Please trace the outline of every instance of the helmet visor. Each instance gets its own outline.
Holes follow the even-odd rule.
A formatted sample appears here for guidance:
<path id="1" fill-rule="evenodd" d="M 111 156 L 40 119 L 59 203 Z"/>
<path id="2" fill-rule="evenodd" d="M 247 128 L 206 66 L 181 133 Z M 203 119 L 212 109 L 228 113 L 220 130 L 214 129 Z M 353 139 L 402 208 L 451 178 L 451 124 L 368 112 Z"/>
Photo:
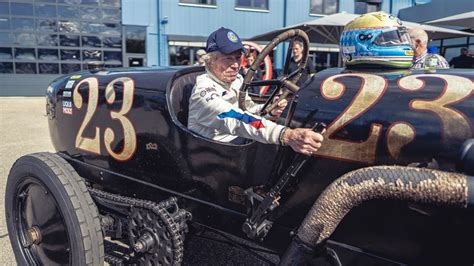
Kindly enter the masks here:
<path id="1" fill-rule="evenodd" d="M 383 32 L 379 35 L 378 35 L 374 41 L 374 44 L 380 46 L 393 46 L 406 45 L 410 45 L 410 38 L 408 33 L 406 29 L 404 28 L 401 28 L 397 29 Z"/>

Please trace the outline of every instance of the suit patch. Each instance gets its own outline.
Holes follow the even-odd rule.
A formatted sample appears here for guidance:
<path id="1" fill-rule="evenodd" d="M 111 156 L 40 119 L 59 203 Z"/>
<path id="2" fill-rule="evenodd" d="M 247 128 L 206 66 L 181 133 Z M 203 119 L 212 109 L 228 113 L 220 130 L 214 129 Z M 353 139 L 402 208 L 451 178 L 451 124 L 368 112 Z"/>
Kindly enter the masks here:
<path id="1" fill-rule="evenodd" d="M 208 102 L 215 99 L 218 95 L 217 93 L 212 93 L 210 96 L 205 99 L 206 101 L 207 102 Z"/>
<path id="2" fill-rule="evenodd" d="M 222 113 L 218 115 L 218 118 L 222 119 L 227 118 L 232 118 L 236 119 L 257 129 L 265 128 L 261 120 L 254 117 L 245 113 L 241 113 L 231 109 L 230 111 Z"/>

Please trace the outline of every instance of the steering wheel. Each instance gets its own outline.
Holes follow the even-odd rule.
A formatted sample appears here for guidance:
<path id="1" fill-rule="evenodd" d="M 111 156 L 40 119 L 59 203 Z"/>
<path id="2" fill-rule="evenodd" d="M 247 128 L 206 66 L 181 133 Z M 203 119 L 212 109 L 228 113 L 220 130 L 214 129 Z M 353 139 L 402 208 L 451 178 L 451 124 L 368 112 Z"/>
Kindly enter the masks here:
<path id="1" fill-rule="evenodd" d="M 291 94 L 297 93 L 300 88 L 296 83 L 300 78 L 307 62 L 309 51 L 309 39 L 307 35 L 304 31 L 297 29 L 291 29 L 280 34 L 271 41 L 260 53 L 247 72 L 240 90 L 238 102 L 241 109 L 245 111 L 246 110 L 245 101 L 246 92 L 250 86 L 259 86 L 276 85 L 277 87 L 265 103 L 259 113 L 262 116 L 272 113 L 270 112 L 277 107 L 278 102 L 272 103 L 274 98 L 279 94 L 280 90 L 282 90 L 282 94 L 280 96 L 280 100 L 285 99 Z M 291 39 L 287 52 L 283 74 L 278 79 L 274 79 L 257 81 L 252 81 L 255 72 L 267 55 L 279 44 L 289 39 Z M 296 37 L 300 38 L 303 42 L 303 53 L 302 58 L 297 70 L 291 73 L 288 73 L 291 60 L 291 51 L 293 42 Z"/>

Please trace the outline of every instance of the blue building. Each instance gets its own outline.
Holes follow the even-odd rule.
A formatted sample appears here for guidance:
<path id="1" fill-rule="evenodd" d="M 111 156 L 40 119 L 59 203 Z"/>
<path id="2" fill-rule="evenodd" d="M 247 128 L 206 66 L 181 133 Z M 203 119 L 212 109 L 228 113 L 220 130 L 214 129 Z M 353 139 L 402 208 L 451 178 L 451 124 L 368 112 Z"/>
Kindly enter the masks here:
<path id="1" fill-rule="evenodd" d="M 147 50 L 146 61 L 148 66 L 186 65 L 194 63 L 196 50 L 205 46 L 206 38 L 210 32 L 222 26 L 230 28 L 237 32 L 244 40 L 259 34 L 306 21 L 337 12 L 362 13 L 381 10 L 395 14 L 401 9 L 416 4 L 411 0 L 394 1 L 371 0 L 243 0 L 166 0 L 162 1 L 150 0 L 123 0 L 123 25 L 138 25 L 147 27 Z M 318 69 L 337 66 L 338 46 L 319 45 L 311 48 L 311 54 Z M 275 57 L 277 68 L 281 68 L 283 52 L 278 50 Z M 157 12 L 149 12 L 154 9 Z"/>
<path id="2" fill-rule="evenodd" d="M 424 4 L 430 0 L 178 0 L 0 0 L 0 96 L 43 95 L 47 84 L 57 76 L 85 69 L 88 61 L 104 61 L 107 67 L 160 66 L 193 64 L 197 49 L 204 47 L 207 35 L 221 26 L 232 28 L 244 39 L 266 32 L 338 12 L 363 13 L 380 10 L 396 15 L 400 9 Z M 318 69 L 337 66 L 338 46 L 318 45 L 309 50 Z M 277 68 L 281 68 L 283 52 L 278 50 L 274 55 Z"/>

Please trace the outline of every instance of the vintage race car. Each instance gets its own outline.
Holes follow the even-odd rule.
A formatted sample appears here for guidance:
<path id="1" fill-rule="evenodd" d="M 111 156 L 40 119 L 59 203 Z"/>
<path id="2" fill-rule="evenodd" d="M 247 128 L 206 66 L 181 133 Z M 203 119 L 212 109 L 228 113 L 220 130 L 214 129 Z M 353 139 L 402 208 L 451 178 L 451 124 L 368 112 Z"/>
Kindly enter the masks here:
<path id="1" fill-rule="evenodd" d="M 300 73 L 285 73 L 277 79 L 252 82 L 252 70 L 245 78 L 242 93 L 252 86 L 272 86 L 278 88 L 269 96 L 256 98 L 270 102 L 280 87 L 291 102 L 279 122 L 290 127 L 311 127 L 320 131 L 322 123 L 326 124 L 325 140 L 321 149 L 312 156 L 294 153 L 289 147 L 252 142 L 242 145 L 216 142 L 189 131 L 187 125 L 189 97 L 197 76 L 205 72 L 203 67 L 184 68 L 94 69 L 57 78 L 47 89 L 46 105 L 51 138 L 57 153 L 36 153 L 19 158 L 10 171 L 5 196 L 8 232 L 19 265 L 63 264 L 76 265 L 121 264 L 178 265 L 183 261 L 185 240 L 204 229 L 255 242 L 249 249 L 265 250 L 280 255 L 280 265 L 321 263 L 363 265 L 424 264 L 473 265 L 474 214 L 470 209 L 474 204 L 474 152 L 473 144 L 474 90 L 472 70 L 365 70 L 329 69 L 318 73 L 299 87 L 294 84 Z M 262 51 L 255 66 L 279 43 L 305 34 L 295 29 L 279 36 Z M 268 103 L 262 113 L 272 106 Z"/>

